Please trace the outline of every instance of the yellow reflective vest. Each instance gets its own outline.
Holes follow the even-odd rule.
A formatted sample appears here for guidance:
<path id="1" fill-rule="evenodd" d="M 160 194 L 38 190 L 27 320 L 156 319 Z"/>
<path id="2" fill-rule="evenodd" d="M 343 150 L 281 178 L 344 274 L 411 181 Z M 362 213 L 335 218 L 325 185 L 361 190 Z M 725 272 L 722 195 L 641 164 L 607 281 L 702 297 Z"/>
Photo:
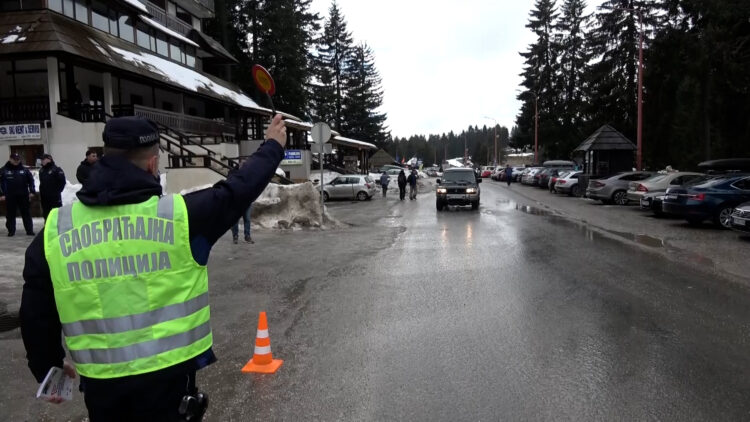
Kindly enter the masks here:
<path id="1" fill-rule="evenodd" d="M 181 195 L 170 195 L 160 198 L 155 196 L 139 204 L 89 207 L 77 202 L 51 211 L 44 229 L 44 248 L 54 289 L 55 299 L 67 347 L 79 373 L 90 378 L 114 378 L 151 372 L 178 364 L 196 356 L 210 348 L 212 344 L 208 295 L 208 277 L 206 267 L 195 262 L 190 249 L 187 209 Z"/>

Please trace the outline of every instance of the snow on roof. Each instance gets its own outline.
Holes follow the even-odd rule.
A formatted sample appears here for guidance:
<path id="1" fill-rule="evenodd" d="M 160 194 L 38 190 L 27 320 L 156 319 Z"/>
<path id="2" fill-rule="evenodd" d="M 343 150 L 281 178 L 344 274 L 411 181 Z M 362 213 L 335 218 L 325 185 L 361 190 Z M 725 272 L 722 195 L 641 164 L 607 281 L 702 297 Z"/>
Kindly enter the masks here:
<path id="1" fill-rule="evenodd" d="M 342 142 L 343 143 L 348 144 L 352 144 L 372 149 L 377 149 L 376 145 L 369 143 L 352 139 L 340 136 L 335 136 L 332 140 L 337 140 Z"/>
<path id="2" fill-rule="evenodd" d="M 184 42 L 197 48 L 199 48 L 199 45 L 193 41 L 176 32 L 145 16 L 141 15 L 139 17 L 142 21 L 160 31 L 167 34 L 172 37 L 180 40 Z"/>
<path id="3" fill-rule="evenodd" d="M 463 167 L 463 164 L 459 161 L 456 159 L 450 159 L 446 161 L 450 166 L 455 167 Z"/>
<path id="4" fill-rule="evenodd" d="M 178 84 L 191 91 L 198 92 L 198 88 L 202 88 L 227 98 L 240 106 L 265 111 L 271 111 L 261 107 L 249 97 L 241 92 L 230 89 L 195 71 L 171 61 L 143 52 L 134 52 L 126 50 L 110 45 L 110 49 L 135 65 L 139 67 L 145 68 L 154 73 L 159 74 L 169 80 Z"/>
<path id="5" fill-rule="evenodd" d="M 0 40 L 0 43 L 5 44 L 13 43 L 18 41 L 22 41 L 26 40 L 26 36 L 21 36 L 20 34 L 23 29 L 21 26 L 16 26 L 11 30 L 10 30 L 8 34 Z"/>
<path id="6" fill-rule="evenodd" d="M 137 0 L 124 0 L 125 2 L 138 9 L 144 13 L 149 13 L 145 5 L 139 1 Z"/>

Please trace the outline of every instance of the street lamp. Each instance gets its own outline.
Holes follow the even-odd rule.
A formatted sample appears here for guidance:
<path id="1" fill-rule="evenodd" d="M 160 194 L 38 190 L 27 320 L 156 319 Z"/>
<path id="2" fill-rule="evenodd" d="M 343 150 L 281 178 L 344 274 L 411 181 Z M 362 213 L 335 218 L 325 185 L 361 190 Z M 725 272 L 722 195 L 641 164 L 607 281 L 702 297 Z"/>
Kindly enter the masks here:
<path id="1" fill-rule="evenodd" d="M 636 167 L 638 171 L 642 170 L 642 128 L 643 124 L 642 115 L 642 107 L 643 103 L 642 99 L 643 77 L 643 45 L 644 41 L 643 22 L 643 13 L 641 9 L 629 8 L 615 8 L 615 10 L 619 10 L 635 12 L 638 14 L 639 24 L 639 59 L 638 78 L 637 111 L 637 148 Z"/>
<path id="2" fill-rule="evenodd" d="M 497 128 L 498 124 L 496 119 L 487 116 L 483 116 L 483 118 L 491 120 L 495 123 L 494 128 L 494 164 L 496 167 L 498 162 L 497 147 L 498 147 L 497 140 L 498 142 L 497 133 Z"/>

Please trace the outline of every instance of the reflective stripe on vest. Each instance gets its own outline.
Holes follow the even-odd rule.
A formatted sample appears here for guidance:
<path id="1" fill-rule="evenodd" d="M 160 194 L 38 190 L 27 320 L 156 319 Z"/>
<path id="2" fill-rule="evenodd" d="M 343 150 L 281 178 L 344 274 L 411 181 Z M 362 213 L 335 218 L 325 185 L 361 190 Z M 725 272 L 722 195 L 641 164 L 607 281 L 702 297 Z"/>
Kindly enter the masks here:
<path id="1" fill-rule="evenodd" d="M 153 197 L 143 203 L 101 207 L 88 207 L 78 202 L 52 211 L 44 228 L 45 251 L 53 283 L 55 298 L 67 345 L 81 375 L 95 378 L 113 378 L 151 372 L 183 362 L 207 350 L 212 344 L 206 267 L 195 262 L 190 248 L 187 212 L 183 198 L 177 194 L 160 198 Z"/>

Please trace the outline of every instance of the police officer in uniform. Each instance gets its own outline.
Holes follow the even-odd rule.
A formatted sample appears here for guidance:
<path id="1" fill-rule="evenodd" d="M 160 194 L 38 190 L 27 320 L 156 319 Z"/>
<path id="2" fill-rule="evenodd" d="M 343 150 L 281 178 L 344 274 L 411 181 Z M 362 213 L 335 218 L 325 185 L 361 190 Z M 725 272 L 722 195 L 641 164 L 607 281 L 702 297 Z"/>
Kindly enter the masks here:
<path id="1" fill-rule="evenodd" d="M 55 164 L 53 157 L 49 154 L 42 155 L 42 166 L 39 172 L 40 186 L 39 185 L 40 201 L 42 206 L 43 216 L 46 220 L 52 208 L 62 207 L 62 201 L 61 194 L 66 184 L 66 178 L 63 170 Z"/>
<path id="2" fill-rule="evenodd" d="M 35 234 L 33 231 L 33 222 L 30 211 L 30 201 L 35 193 L 35 185 L 33 177 L 30 172 L 21 162 L 20 154 L 14 153 L 10 155 L 9 160 L 0 170 L 0 186 L 2 190 L 0 194 L 0 200 L 6 200 L 6 227 L 8 231 L 7 236 L 14 236 L 16 231 L 16 212 L 20 211 L 25 231 L 30 236 Z"/>
<path id="3" fill-rule="evenodd" d="M 30 369 L 40 383 L 52 366 L 62 367 L 69 375 L 81 374 L 81 387 L 91 421 L 161 421 L 186 420 L 180 408 L 191 397 L 196 397 L 195 372 L 215 361 L 209 317 L 207 262 L 211 247 L 238 219 L 269 183 L 284 155 L 286 131 L 281 115 L 276 115 L 266 133 L 266 141 L 236 173 L 208 189 L 185 195 L 163 195 L 158 179 L 159 157 L 159 135 L 155 123 L 136 117 L 113 118 L 106 123 L 104 134 L 105 154 L 78 195 L 79 201 L 51 211 L 42 235 L 37 235 L 27 250 L 23 276 L 25 281 L 20 312 L 23 339 Z M 73 364 L 65 362 L 60 335 L 62 330 Z"/>

